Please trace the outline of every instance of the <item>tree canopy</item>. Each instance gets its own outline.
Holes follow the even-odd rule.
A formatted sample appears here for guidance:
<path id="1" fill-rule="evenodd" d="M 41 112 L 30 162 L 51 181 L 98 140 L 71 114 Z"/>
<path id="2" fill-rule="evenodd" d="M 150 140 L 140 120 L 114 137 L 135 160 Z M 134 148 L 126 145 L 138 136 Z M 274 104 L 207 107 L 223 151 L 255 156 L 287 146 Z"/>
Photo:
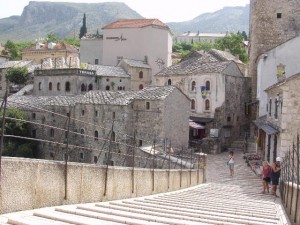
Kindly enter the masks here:
<path id="1" fill-rule="evenodd" d="M 6 111 L 6 118 L 5 123 L 4 134 L 8 135 L 12 135 L 24 137 L 28 137 L 30 132 L 30 125 L 24 121 L 20 121 L 26 119 L 26 114 L 22 111 L 18 109 L 14 108 L 8 108 Z M 4 156 L 21 157 L 26 157 L 31 158 L 35 157 L 37 142 L 22 139 L 13 137 L 5 137 L 4 142 L 4 149 L 3 154 Z M 3 111 L 0 111 L 0 121 L 2 124 L 2 119 Z M 18 119 L 20 120 L 9 119 L 14 118 Z"/>
<path id="2" fill-rule="evenodd" d="M 33 42 L 15 42 L 8 40 L 4 45 L 5 50 L 2 50 L 1 54 L 8 56 L 9 56 L 10 60 L 21 60 L 21 52 L 22 50 L 31 46 L 32 46 Z"/>
<path id="3" fill-rule="evenodd" d="M 20 84 L 25 84 L 29 78 L 28 70 L 27 67 L 12 67 L 8 69 L 7 69 L 6 73 L 6 77 L 11 83 Z"/>

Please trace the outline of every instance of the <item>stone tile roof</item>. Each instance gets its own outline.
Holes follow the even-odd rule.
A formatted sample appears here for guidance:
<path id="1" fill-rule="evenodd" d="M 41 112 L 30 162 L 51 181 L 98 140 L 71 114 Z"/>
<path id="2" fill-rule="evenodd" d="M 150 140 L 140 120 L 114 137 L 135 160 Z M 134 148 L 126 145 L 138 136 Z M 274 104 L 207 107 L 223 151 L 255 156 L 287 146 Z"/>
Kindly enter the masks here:
<path id="1" fill-rule="evenodd" d="M 120 19 L 103 27 L 102 29 L 109 29 L 128 28 L 140 28 L 154 25 L 155 26 L 156 26 L 169 29 L 169 27 L 158 19 Z"/>
<path id="2" fill-rule="evenodd" d="M 57 42 L 53 48 L 49 48 L 48 46 L 49 44 L 47 43 L 40 46 L 40 49 L 36 49 L 36 44 L 35 44 L 30 47 L 23 50 L 22 52 L 42 51 L 55 51 L 66 50 L 70 52 L 73 52 L 78 53 L 78 48 L 75 46 L 71 45 L 67 43 L 62 42 Z"/>
<path id="3" fill-rule="evenodd" d="M 87 67 L 88 70 L 94 70 L 96 71 L 96 75 L 101 76 L 118 77 L 130 78 L 130 74 L 129 76 L 124 69 L 120 67 L 114 66 L 95 65 L 92 65 L 88 64 Z"/>
<path id="4" fill-rule="evenodd" d="M 2 62 L 4 63 L 0 64 L 0 69 L 2 69 L 14 67 L 20 67 L 25 66 L 31 63 L 31 61 L 8 61 L 6 62 Z"/>
<path id="5" fill-rule="evenodd" d="M 148 87 L 142 90 L 136 91 L 90 91 L 84 95 L 68 96 L 35 96 L 27 95 L 23 96 L 16 94 L 12 95 L 8 97 L 8 107 L 15 107 L 23 109 L 31 110 L 32 108 L 28 106 L 32 106 L 42 108 L 49 106 L 74 106 L 77 104 L 89 104 L 122 105 L 126 105 L 130 104 L 133 100 L 162 100 L 166 98 L 177 87 L 171 86 L 167 86 L 163 87 Z"/>
<path id="6" fill-rule="evenodd" d="M 123 61 L 130 66 L 134 67 L 143 68 L 151 69 L 151 68 L 148 64 L 141 60 L 125 59 L 121 60 Z"/>
<path id="7" fill-rule="evenodd" d="M 183 58 L 180 63 L 174 65 L 166 68 L 161 71 L 154 76 L 158 76 L 179 75 L 187 75 L 197 73 L 222 73 L 225 68 L 233 61 L 237 63 L 243 63 L 230 53 L 214 49 L 207 51 L 197 51 L 190 54 Z"/>

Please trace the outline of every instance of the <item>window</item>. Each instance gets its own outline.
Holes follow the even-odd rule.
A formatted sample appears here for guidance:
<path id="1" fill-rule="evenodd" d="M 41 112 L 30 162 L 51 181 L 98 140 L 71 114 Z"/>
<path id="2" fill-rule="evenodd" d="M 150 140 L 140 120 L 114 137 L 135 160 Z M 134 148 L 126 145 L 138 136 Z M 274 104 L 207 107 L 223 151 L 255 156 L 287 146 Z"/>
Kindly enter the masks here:
<path id="1" fill-rule="evenodd" d="M 53 138 L 54 138 L 54 129 L 52 127 L 50 130 L 50 137 Z"/>
<path id="2" fill-rule="evenodd" d="M 98 111 L 96 109 L 95 113 L 95 117 L 98 117 Z"/>
<path id="3" fill-rule="evenodd" d="M 109 82 L 109 78 L 107 78 L 106 81 Z"/>
<path id="4" fill-rule="evenodd" d="M 139 74 L 139 78 L 142 79 L 143 77 L 143 71 L 140 71 Z"/>
<path id="5" fill-rule="evenodd" d="M 150 102 L 146 102 L 146 110 L 150 110 Z"/>
<path id="6" fill-rule="evenodd" d="M 87 85 L 83 84 L 81 86 L 81 92 L 85 92 L 86 90 L 86 86 Z"/>
<path id="7" fill-rule="evenodd" d="M 142 140 L 139 140 L 139 147 L 143 146 L 142 145 Z"/>
<path id="8" fill-rule="evenodd" d="M 94 156 L 94 163 L 96 164 L 98 160 L 98 157 L 96 156 Z"/>
<path id="9" fill-rule="evenodd" d="M 205 101 L 205 110 L 210 110 L 210 102 L 207 98 Z"/>
<path id="10" fill-rule="evenodd" d="M 230 122 L 231 121 L 231 117 L 229 115 L 227 118 L 227 122 Z"/>
<path id="11" fill-rule="evenodd" d="M 275 110 L 274 115 L 275 119 L 278 119 L 278 111 L 279 101 L 277 97 L 275 100 Z"/>
<path id="12" fill-rule="evenodd" d="M 49 82 L 49 90 L 52 91 L 52 82 Z"/>
<path id="13" fill-rule="evenodd" d="M 50 156 L 53 160 L 54 158 L 54 152 L 50 152 Z"/>
<path id="14" fill-rule="evenodd" d="M 139 86 L 139 90 L 142 90 L 143 89 L 143 85 L 141 83 Z"/>
<path id="15" fill-rule="evenodd" d="M 195 81 L 192 81 L 191 87 L 191 91 L 195 91 L 196 83 Z"/>
<path id="16" fill-rule="evenodd" d="M 35 138 L 36 138 L 36 130 L 32 130 L 32 137 Z"/>
<path id="17" fill-rule="evenodd" d="M 195 110 L 195 100 L 193 98 L 191 101 L 191 109 L 194 110 Z"/>
<path id="18" fill-rule="evenodd" d="M 82 110 L 81 113 L 82 116 L 84 116 L 85 112 L 85 110 Z"/>
<path id="19" fill-rule="evenodd" d="M 172 80 L 170 79 L 168 79 L 168 85 L 172 85 Z"/>
<path id="20" fill-rule="evenodd" d="M 110 86 L 108 84 L 106 87 L 107 92 L 109 89 L 110 91 Z"/>
<path id="21" fill-rule="evenodd" d="M 32 113 L 32 119 L 36 119 L 36 113 Z"/>
<path id="22" fill-rule="evenodd" d="M 206 91 L 210 91 L 210 81 L 206 81 L 205 85 L 206 87 Z"/>
<path id="23" fill-rule="evenodd" d="M 116 139 L 116 135 L 114 131 L 112 131 L 111 138 L 112 136 L 112 141 L 115 141 Z"/>
<path id="24" fill-rule="evenodd" d="M 61 89 L 59 81 L 57 84 L 57 91 L 60 91 Z"/>
<path id="25" fill-rule="evenodd" d="M 269 116 L 271 116 L 272 106 L 272 99 L 270 99 L 269 102 Z"/>
<path id="26" fill-rule="evenodd" d="M 82 151 L 80 154 L 80 159 L 84 159 L 84 153 Z"/>
<path id="27" fill-rule="evenodd" d="M 116 113 L 114 112 L 112 112 L 112 119 L 115 119 Z"/>
<path id="28" fill-rule="evenodd" d="M 95 59 L 95 65 L 98 65 L 99 63 L 99 59 Z"/>
<path id="29" fill-rule="evenodd" d="M 98 133 L 97 129 L 94 133 L 94 140 L 97 141 L 98 141 Z"/>
<path id="30" fill-rule="evenodd" d="M 88 89 L 88 91 L 93 90 L 93 85 L 91 84 L 89 84 Z"/>
<path id="31" fill-rule="evenodd" d="M 39 82 L 38 87 L 39 90 L 43 89 L 41 87 L 41 84 L 42 86 L 41 82 Z"/>
<path id="32" fill-rule="evenodd" d="M 65 90 L 66 92 L 70 92 L 70 82 L 68 80 L 65 84 Z"/>
<path id="33" fill-rule="evenodd" d="M 83 138 L 85 133 L 85 131 L 82 127 L 80 130 L 81 137 Z"/>
<path id="34" fill-rule="evenodd" d="M 120 82 L 122 82 L 122 79 L 120 79 Z"/>
<path id="35" fill-rule="evenodd" d="M 277 13 L 277 19 L 281 19 L 282 17 L 282 13 Z"/>

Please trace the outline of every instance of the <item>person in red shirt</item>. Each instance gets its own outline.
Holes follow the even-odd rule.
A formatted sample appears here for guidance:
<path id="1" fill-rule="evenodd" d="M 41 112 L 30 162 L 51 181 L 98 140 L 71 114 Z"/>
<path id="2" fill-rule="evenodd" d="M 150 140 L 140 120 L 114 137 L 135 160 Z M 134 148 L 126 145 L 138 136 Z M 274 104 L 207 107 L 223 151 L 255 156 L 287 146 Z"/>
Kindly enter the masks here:
<path id="1" fill-rule="evenodd" d="M 267 193 L 265 192 L 269 193 L 269 184 L 271 180 L 271 175 L 272 169 L 268 162 L 266 161 L 264 161 L 263 164 L 262 178 L 263 182 L 263 189 L 262 193 Z"/>

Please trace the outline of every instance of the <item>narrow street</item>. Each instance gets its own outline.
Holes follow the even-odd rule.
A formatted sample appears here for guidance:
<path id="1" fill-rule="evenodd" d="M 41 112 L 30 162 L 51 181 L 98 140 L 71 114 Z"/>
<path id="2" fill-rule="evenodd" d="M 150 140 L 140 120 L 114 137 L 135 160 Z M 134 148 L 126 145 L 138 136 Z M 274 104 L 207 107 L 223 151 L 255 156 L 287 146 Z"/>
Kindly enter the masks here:
<path id="1" fill-rule="evenodd" d="M 228 153 L 222 153 L 218 155 L 208 155 L 207 178 L 207 183 L 183 190 L 138 198 L 87 204 L 62 206 L 40 209 L 24 212 L 15 213 L 8 215 L 3 215 L 0 219 L 0 224 L 113 224 L 209 224 L 237 225 L 242 224 L 265 225 L 285 225 L 290 224 L 287 220 L 280 204 L 280 199 L 268 194 L 261 194 L 262 189 L 260 178 L 253 173 L 244 161 L 241 151 L 236 151 L 234 154 L 236 164 L 235 167 L 235 175 L 230 178 L 228 166 L 226 164 Z"/>

